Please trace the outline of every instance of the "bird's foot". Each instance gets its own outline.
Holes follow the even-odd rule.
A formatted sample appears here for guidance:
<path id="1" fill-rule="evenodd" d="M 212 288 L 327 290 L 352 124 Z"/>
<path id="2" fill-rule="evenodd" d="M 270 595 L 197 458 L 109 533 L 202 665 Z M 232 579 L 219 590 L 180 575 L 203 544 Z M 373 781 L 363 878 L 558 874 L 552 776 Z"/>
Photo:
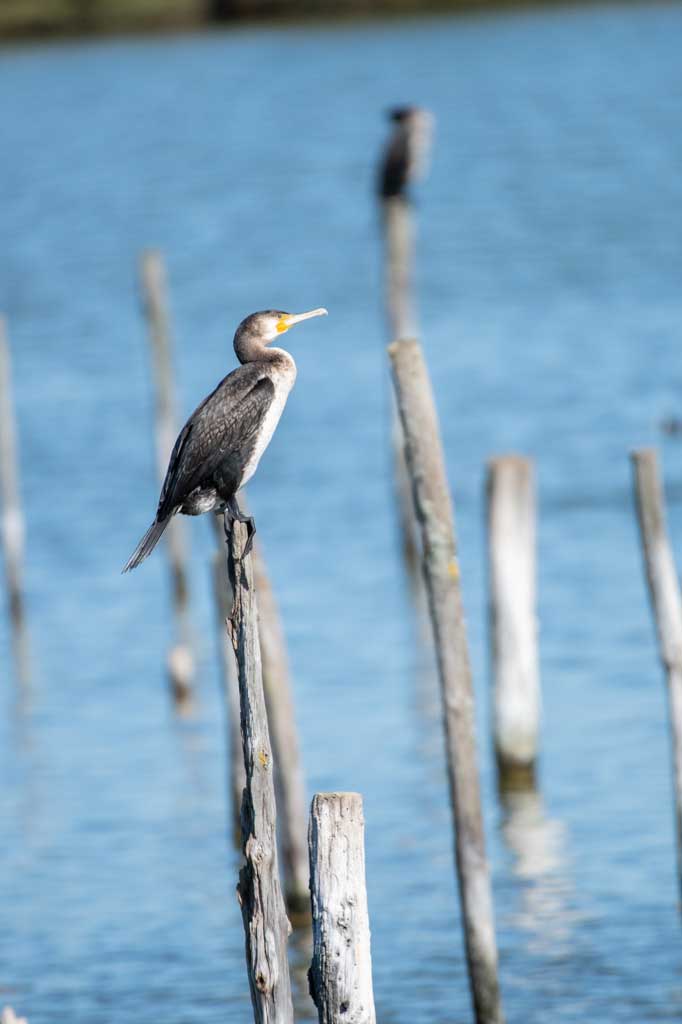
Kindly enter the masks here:
<path id="1" fill-rule="evenodd" d="M 224 512 L 224 525 L 226 537 L 228 541 L 232 530 L 232 526 L 235 521 L 243 523 L 247 526 L 247 540 L 241 556 L 243 558 L 249 554 L 253 545 L 253 541 L 256 531 L 255 521 L 253 516 L 245 515 L 239 507 L 236 498 L 233 498 L 227 505 Z"/>
<path id="2" fill-rule="evenodd" d="M 247 540 L 244 548 L 242 557 L 246 557 L 251 551 L 256 530 L 255 522 L 253 517 L 250 516 L 241 521 L 246 523 L 247 527 Z"/>

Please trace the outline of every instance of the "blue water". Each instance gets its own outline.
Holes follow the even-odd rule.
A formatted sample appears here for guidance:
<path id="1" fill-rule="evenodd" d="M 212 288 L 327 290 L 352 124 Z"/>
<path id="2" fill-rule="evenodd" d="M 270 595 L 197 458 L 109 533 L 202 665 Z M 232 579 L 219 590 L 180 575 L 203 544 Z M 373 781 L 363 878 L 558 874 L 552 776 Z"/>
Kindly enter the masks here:
<path id="1" fill-rule="evenodd" d="M 237 321 L 253 309 L 328 307 L 331 315 L 287 335 L 300 370 L 297 387 L 249 495 L 286 625 L 308 789 L 357 789 L 364 794 L 375 997 L 383 1024 L 434 1024 L 471 1019 L 459 924 L 437 686 L 414 620 L 395 533 L 388 450 L 388 392 L 377 224 L 371 189 L 385 106 L 412 100 L 432 108 L 438 123 L 433 169 L 418 194 L 420 320 L 440 413 L 456 510 L 479 719 L 479 748 L 506 1014 L 511 1024 L 575 1021 L 673 1022 L 682 1016 L 682 968 L 665 698 L 641 568 L 627 455 L 636 444 L 662 447 L 673 537 L 682 544 L 682 449 L 657 430 L 662 416 L 680 414 L 682 6 L 645 3 L 353 25 L 239 30 L 210 35 L 6 47 L 1 50 L 0 299 L 11 333 L 28 537 L 27 584 L 35 680 L 23 703 L 11 676 L 5 617 L 0 622 L 0 998 L 38 1024 L 247 1022 L 251 1016 L 235 887 L 238 860 L 226 840 L 225 734 L 209 569 L 212 541 L 205 521 L 191 521 L 193 614 L 200 702 L 193 720 L 177 721 L 169 704 L 163 663 L 171 635 L 166 567 L 160 551 L 131 577 L 118 572 L 155 510 L 156 489 L 148 351 L 136 286 L 136 259 L 148 244 L 162 248 L 169 268 L 180 403 L 186 414 L 234 363 L 230 340 Z M 486 458 L 511 449 L 535 456 L 540 493 L 539 596 L 544 713 L 540 798 L 507 814 L 497 803 L 488 737 L 482 484 Z"/>

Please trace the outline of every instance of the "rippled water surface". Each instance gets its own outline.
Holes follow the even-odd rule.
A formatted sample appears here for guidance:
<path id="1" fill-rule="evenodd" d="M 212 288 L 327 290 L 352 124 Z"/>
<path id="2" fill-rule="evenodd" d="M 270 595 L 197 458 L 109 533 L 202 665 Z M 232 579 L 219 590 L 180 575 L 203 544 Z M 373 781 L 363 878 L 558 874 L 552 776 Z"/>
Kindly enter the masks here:
<path id="1" fill-rule="evenodd" d="M 254 309 L 329 307 L 330 315 L 287 336 L 299 365 L 299 382 L 250 494 L 286 624 L 308 789 L 358 789 L 364 794 L 376 1003 L 383 1024 L 429 1024 L 471 1020 L 459 925 L 437 687 L 415 624 L 395 536 L 387 442 L 388 394 L 372 173 L 386 105 L 414 100 L 433 108 L 439 125 L 432 175 L 419 191 L 421 325 L 438 401 L 457 513 L 465 597 L 478 701 L 480 755 L 506 1014 L 512 1024 L 576 1021 L 673 1022 L 682 1016 L 682 967 L 664 692 L 640 564 L 627 454 L 635 444 L 662 444 L 673 535 L 682 542 L 682 449 L 657 431 L 660 418 L 680 412 L 682 7 L 653 3 L 348 26 L 241 30 L 222 34 L 1 49 L 0 300 L 11 330 L 28 534 L 27 581 L 35 679 L 23 704 L 11 677 L 5 616 L 0 622 L 0 997 L 38 1024 L 247 1022 L 251 1017 L 235 884 L 238 861 L 226 840 L 225 735 L 209 570 L 212 541 L 205 521 L 191 521 L 193 622 L 199 667 L 199 710 L 191 721 L 177 721 L 168 703 L 164 667 L 170 627 L 166 566 L 161 552 L 128 578 L 118 571 L 154 512 L 156 492 L 148 354 L 134 277 L 140 249 L 157 244 L 169 263 L 181 408 L 186 414 L 232 365 L 231 336 L 238 319 Z M 497 802 L 488 739 L 482 480 L 487 456 L 516 449 L 536 457 L 540 496 L 539 587 L 544 714 L 541 797 L 503 810 Z"/>

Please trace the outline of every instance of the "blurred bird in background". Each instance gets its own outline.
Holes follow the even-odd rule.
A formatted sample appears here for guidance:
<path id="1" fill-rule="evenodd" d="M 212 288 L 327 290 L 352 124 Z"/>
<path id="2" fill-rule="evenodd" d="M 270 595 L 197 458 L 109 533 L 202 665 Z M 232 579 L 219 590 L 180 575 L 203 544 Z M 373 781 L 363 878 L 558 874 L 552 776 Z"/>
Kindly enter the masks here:
<path id="1" fill-rule="evenodd" d="M 381 199 L 387 199 L 398 196 L 406 196 L 409 185 L 425 176 L 429 168 L 434 124 L 434 116 L 427 110 L 417 106 L 402 106 L 391 109 L 388 113 L 393 128 L 380 161 L 378 179 L 378 192 Z"/>

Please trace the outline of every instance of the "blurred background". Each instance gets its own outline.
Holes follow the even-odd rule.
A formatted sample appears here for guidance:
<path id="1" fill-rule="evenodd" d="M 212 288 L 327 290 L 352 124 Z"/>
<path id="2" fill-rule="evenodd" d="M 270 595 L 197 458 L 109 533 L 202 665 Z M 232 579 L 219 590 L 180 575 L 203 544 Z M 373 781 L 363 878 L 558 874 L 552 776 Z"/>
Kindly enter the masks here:
<path id="1" fill-rule="evenodd" d="M 413 610 L 395 523 L 379 218 L 373 187 L 388 106 L 414 101 L 434 112 L 437 126 L 431 175 L 417 190 L 419 319 L 436 394 L 455 505 L 477 700 L 479 749 L 505 1008 L 510 1024 L 570 1021 L 673 1022 L 682 1015 L 682 973 L 665 696 L 645 586 L 630 484 L 629 449 L 653 442 L 663 449 L 672 537 L 682 544 L 682 470 L 679 444 L 659 423 L 680 414 L 682 5 L 650 2 L 494 10 L 340 22 L 249 23 L 179 34 L 1 44 L 0 299 L 12 345 L 22 491 L 27 521 L 26 581 L 33 677 L 23 694 L 12 677 L 8 620 L 0 618 L 0 998 L 35 1023 L 103 1024 L 121 1020 L 194 1024 L 252 1019 L 235 885 L 239 858 L 228 840 L 224 711 L 209 564 L 214 546 L 206 520 L 188 521 L 198 701 L 194 716 L 179 721 L 168 699 L 164 661 L 171 630 L 167 570 L 162 549 L 130 577 L 119 570 L 152 517 L 157 497 L 150 359 L 136 276 L 140 250 L 157 245 L 167 261 L 181 417 L 236 364 L 230 343 L 237 323 L 254 309 L 327 307 L 330 315 L 287 336 L 300 377 L 249 493 L 286 628 L 307 789 L 359 789 L 365 799 L 367 875 L 377 1013 L 383 1024 L 430 1024 L 471 1019 L 459 921 L 437 679 Z M 535 458 L 539 491 L 539 616 L 544 711 L 539 804 L 531 827 L 518 828 L 497 801 L 489 736 L 483 481 L 486 458 L 512 449 Z M 246 11 L 250 4 L 2 1 L 1 32 L 191 20 Z"/>

